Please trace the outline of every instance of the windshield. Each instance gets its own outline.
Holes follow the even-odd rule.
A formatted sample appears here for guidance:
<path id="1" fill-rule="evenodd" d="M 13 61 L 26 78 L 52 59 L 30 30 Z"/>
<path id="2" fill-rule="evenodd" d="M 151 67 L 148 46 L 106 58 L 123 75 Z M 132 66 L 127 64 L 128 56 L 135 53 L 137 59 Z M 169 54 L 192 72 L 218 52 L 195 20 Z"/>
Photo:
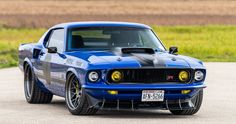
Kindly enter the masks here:
<path id="1" fill-rule="evenodd" d="M 155 35 L 150 29 L 131 28 L 123 27 L 94 27 L 92 28 L 84 28 L 70 29 L 68 33 L 68 37 L 67 48 L 68 51 L 81 50 L 107 50 L 111 49 L 115 47 L 124 47 L 135 48 L 139 47 L 152 48 L 158 51 L 165 51 L 165 49 L 159 40 Z"/>

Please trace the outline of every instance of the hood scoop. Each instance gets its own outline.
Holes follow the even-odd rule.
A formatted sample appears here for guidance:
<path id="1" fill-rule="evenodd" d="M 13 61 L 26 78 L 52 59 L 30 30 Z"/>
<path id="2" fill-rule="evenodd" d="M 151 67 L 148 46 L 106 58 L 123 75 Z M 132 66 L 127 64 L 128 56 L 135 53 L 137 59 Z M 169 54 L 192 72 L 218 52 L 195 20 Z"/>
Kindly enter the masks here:
<path id="1" fill-rule="evenodd" d="M 134 53 L 141 54 L 155 54 L 155 51 L 151 48 L 124 48 L 116 47 L 115 49 L 114 47 L 114 52 L 121 55 L 124 54 L 130 54 Z"/>

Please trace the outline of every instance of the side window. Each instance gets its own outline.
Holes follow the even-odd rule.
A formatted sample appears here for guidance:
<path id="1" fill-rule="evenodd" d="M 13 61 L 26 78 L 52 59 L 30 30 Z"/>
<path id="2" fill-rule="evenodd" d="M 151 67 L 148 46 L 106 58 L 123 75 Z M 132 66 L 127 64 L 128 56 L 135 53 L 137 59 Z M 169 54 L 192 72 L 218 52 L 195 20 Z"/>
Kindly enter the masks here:
<path id="1" fill-rule="evenodd" d="M 53 30 L 53 31 L 48 42 L 47 47 L 57 47 L 57 51 L 60 53 L 61 52 L 63 52 L 64 44 L 64 29 L 55 29 L 57 30 Z"/>

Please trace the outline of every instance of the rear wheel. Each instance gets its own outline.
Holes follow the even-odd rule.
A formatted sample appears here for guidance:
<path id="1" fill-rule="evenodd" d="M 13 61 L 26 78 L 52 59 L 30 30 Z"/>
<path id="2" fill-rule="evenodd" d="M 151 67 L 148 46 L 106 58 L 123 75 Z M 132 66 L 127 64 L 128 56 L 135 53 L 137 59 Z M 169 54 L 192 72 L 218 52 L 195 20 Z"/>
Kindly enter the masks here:
<path id="1" fill-rule="evenodd" d="M 43 92 L 37 85 L 36 82 L 35 76 L 33 72 L 32 71 L 31 67 L 28 65 L 26 65 L 24 69 L 24 89 L 25 97 L 28 103 L 50 103 L 52 99 L 53 95 L 50 93 Z"/>
<path id="2" fill-rule="evenodd" d="M 84 95 L 84 91 L 82 89 L 81 85 L 75 75 L 71 74 L 69 74 L 66 86 L 66 103 L 67 107 L 72 114 L 77 115 L 91 115 L 95 114 L 98 110 L 92 107 L 92 108 L 90 107 L 85 94 Z"/>
<path id="3" fill-rule="evenodd" d="M 186 110 L 170 110 L 171 113 L 175 115 L 191 115 L 196 114 L 199 110 L 201 106 L 203 98 L 203 90 L 200 90 L 198 94 L 192 99 L 192 103 L 194 104 L 195 108 Z"/>

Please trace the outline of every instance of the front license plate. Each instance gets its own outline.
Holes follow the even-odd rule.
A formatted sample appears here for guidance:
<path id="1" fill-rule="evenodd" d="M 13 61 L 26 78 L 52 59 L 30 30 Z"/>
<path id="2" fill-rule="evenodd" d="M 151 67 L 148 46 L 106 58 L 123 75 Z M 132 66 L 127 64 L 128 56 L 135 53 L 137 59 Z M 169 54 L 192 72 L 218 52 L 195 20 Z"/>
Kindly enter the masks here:
<path id="1" fill-rule="evenodd" d="M 142 100 L 143 102 L 148 101 L 163 101 L 164 99 L 164 90 L 143 90 L 142 93 Z"/>

